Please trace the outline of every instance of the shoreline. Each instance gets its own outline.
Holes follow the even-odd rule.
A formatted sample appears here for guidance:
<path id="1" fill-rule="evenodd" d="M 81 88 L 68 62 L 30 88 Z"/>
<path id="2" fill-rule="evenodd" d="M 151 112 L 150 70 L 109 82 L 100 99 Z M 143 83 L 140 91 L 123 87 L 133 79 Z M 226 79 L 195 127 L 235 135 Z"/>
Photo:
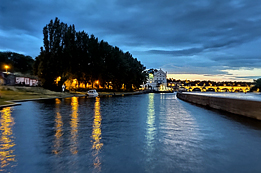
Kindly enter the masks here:
<path id="1" fill-rule="evenodd" d="M 6 107 L 17 106 L 23 104 L 21 103 L 15 103 L 18 102 L 22 102 L 31 101 L 42 100 L 51 99 L 62 98 L 77 97 L 82 97 L 86 95 L 71 95 L 73 96 L 68 96 L 58 97 L 60 96 L 55 97 L 51 97 L 41 98 L 42 97 L 38 98 L 25 99 L 17 100 L 12 100 L 4 101 L 4 103 L 9 103 L 11 104 L 6 104 L 0 105 L 0 109 Z"/>
<path id="2" fill-rule="evenodd" d="M 86 93 L 87 92 L 76 92 L 78 91 L 72 92 L 56 92 L 41 88 L 42 87 L 30 87 L 10 86 L 0 86 L 0 101 L 1 99 L 0 105 L 0 109 L 5 108 L 3 107 L 8 107 L 21 105 L 22 104 L 18 102 L 23 102 L 30 101 L 48 99 L 62 98 L 77 97 L 84 97 L 84 96 L 88 97 Z M 147 93 L 143 91 L 135 91 L 133 92 L 97 92 L 99 93 L 99 97 L 119 97 Z"/>
<path id="3" fill-rule="evenodd" d="M 232 98 L 222 97 L 218 97 L 203 95 L 192 94 L 184 93 L 177 93 L 177 98 L 181 99 L 181 100 L 199 105 L 203 106 L 207 108 L 211 108 L 231 113 L 237 115 L 254 119 L 261 121 L 261 101 L 249 100 L 238 99 Z"/>

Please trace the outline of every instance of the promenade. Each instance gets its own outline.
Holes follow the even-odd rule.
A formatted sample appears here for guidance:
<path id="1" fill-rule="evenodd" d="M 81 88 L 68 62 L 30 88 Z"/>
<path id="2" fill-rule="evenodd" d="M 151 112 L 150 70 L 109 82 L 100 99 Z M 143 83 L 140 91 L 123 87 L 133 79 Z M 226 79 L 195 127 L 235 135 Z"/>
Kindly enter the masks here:
<path id="1" fill-rule="evenodd" d="M 239 115 L 259 120 L 261 120 L 261 101 L 253 100 L 247 100 L 231 98 L 219 97 L 212 96 L 200 95 L 188 93 L 177 93 L 177 97 L 182 100 L 200 105 L 220 110 Z"/>

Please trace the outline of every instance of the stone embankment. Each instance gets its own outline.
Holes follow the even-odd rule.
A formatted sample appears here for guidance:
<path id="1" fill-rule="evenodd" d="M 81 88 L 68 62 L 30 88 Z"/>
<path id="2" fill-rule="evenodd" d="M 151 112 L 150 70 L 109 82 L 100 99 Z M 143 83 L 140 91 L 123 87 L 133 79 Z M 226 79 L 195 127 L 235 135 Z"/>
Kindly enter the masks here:
<path id="1" fill-rule="evenodd" d="M 197 95 L 182 93 L 177 93 L 177 97 L 182 100 L 193 103 L 212 108 L 228 112 L 235 114 L 240 115 L 259 120 L 261 120 L 261 102 L 259 101 L 246 100 L 227 98 L 209 96 Z"/>

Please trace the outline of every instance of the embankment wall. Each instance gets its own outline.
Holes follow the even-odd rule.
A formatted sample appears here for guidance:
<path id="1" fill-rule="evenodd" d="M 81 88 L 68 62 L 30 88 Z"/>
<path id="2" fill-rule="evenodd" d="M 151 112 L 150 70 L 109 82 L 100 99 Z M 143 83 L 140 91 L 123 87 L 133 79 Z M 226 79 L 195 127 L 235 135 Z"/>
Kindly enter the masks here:
<path id="1" fill-rule="evenodd" d="M 248 117 L 256 119 L 261 120 L 261 102 L 259 101 L 244 100 L 238 99 L 225 98 L 219 97 L 205 96 L 201 95 L 197 95 L 182 93 L 177 93 L 177 97 L 182 100 L 193 103 L 197 104 L 216 109 L 221 110 L 232 113 Z"/>

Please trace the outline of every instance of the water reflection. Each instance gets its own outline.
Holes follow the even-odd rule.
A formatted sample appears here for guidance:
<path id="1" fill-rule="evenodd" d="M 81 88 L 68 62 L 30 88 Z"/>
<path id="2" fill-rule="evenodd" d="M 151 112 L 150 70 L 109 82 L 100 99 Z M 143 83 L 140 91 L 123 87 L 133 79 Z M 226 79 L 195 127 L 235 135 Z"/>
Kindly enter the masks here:
<path id="1" fill-rule="evenodd" d="M 256 172 L 261 169 L 260 159 L 261 153 L 260 147 L 261 139 L 261 129 L 248 124 L 234 121 L 216 112 L 199 107 L 175 98 L 172 94 L 146 94 L 125 97 L 101 98 L 83 98 L 73 98 L 58 100 L 45 100 L 30 102 L 25 102 L 20 106 L 12 108 L 6 108 L 0 112 L 0 164 L 2 172 L 113 172 Z M 76 154 L 71 154 L 71 148 L 79 152 Z M 54 155 L 53 150 L 59 153 Z"/>
<path id="2" fill-rule="evenodd" d="M 250 100 L 257 101 L 261 101 L 261 94 L 259 93 L 232 93 L 228 92 L 230 93 L 225 92 L 227 93 L 220 92 L 222 93 L 218 92 L 186 92 L 189 94 L 206 95 L 206 96 L 221 97 L 237 99 Z"/>
<path id="3" fill-rule="evenodd" d="M 149 94 L 149 99 L 147 113 L 148 111 L 147 116 L 147 129 L 146 136 L 147 142 L 148 152 L 152 152 L 154 150 L 154 146 L 155 130 L 156 130 L 155 125 L 155 116 L 154 99 L 154 94 Z"/>
<path id="4" fill-rule="evenodd" d="M 72 106 L 71 121 L 70 123 L 71 127 L 71 146 L 70 150 L 72 154 L 76 154 L 78 153 L 77 146 L 78 127 L 78 98 L 76 97 L 72 97 L 71 106 Z"/>
<path id="5" fill-rule="evenodd" d="M 98 170 L 100 171 L 101 169 L 100 165 L 101 165 L 100 159 L 99 156 L 99 152 L 103 145 L 104 144 L 100 142 L 101 138 L 101 124 L 102 118 L 100 112 L 100 99 L 101 98 L 97 97 L 96 98 L 94 113 L 94 119 L 93 123 L 92 140 L 93 145 L 92 145 L 94 160 L 94 167 Z"/>
<path id="6" fill-rule="evenodd" d="M 0 129 L 1 133 L 0 144 L 0 155 L 1 167 L 0 171 L 4 171 L 5 168 L 13 162 L 15 162 L 15 158 L 14 151 L 13 147 L 15 146 L 13 135 L 12 127 L 15 125 L 14 120 L 12 116 L 11 115 L 11 108 L 9 107 L 5 108 L 4 107 L 1 111 L 1 117 L 0 122 L 1 124 Z"/>
<path id="7" fill-rule="evenodd" d="M 61 143 L 62 139 L 61 138 L 63 134 L 63 124 L 62 117 L 60 113 L 60 106 L 61 102 L 60 99 L 56 98 L 55 101 L 56 110 L 55 125 L 55 131 L 56 131 L 55 135 L 54 148 L 53 153 L 57 154 L 62 151 L 61 147 Z"/>

